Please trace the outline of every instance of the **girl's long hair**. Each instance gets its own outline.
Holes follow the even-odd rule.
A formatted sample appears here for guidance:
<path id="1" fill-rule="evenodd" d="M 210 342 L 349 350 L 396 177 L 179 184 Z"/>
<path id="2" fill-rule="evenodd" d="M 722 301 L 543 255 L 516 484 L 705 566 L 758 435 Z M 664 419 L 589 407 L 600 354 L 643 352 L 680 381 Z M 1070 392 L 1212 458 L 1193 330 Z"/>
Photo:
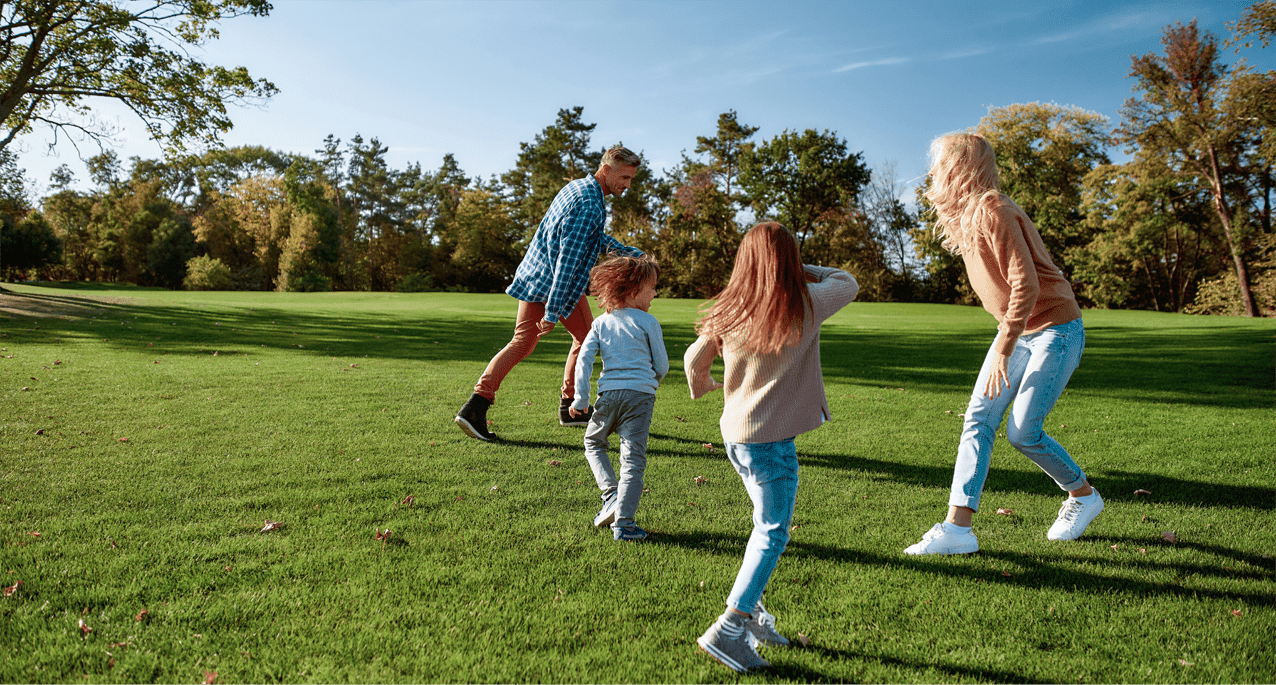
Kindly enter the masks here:
<path id="1" fill-rule="evenodd" d="M 969 245 L 975 237 L 976 225 L 971 219 L 982 200 L 999 193 L 999 179 L 993 147 L 985 137 L 972 133 L 950 133 L 935 139 L 930 146 L 930 187 L 924 194 L 934 208 L 936 219 L 936 234 L 944 248 L 955 254 L 962 254 L 963 248 Z"/>
<path id="2" fill-rule="evenodd" d="M 774 221 L 755 225 L 742 239 L 729 282 L 696 326 L 697 333 L 719 338 L 727 334 L 737 334 L 739 343 L 747 350 L 759 354 L 776 353 L 800 339 L 804 329 L 806 313 L 812 306 L 797 241 L 787 229 Z"/>

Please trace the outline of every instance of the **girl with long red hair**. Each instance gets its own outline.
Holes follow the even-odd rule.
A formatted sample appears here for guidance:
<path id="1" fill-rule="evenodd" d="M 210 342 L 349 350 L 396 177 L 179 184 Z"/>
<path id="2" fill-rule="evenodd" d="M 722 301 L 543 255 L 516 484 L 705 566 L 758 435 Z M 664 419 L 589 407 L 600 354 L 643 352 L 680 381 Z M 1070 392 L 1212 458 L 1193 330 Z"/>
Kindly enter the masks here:
<path id="1" fill-rule="evenodd" d="M 798 465 L 794 437 L 816 428 L 830 417 L 820 366 L 819 335 L 820 324 L 854 299 L 860 288 L 851 275 L 838 269 L 801 264 L 797 239 L 779 223 L 769 222 L 754 226 L 742 240 L 729 283 L 697 325 L 698 339 L 684 355 L 684 366 L 693 400 L 720 388 L 726 393 L 720 426 L 728 458 L 741 477 L 753 505 L 753 529 L 724 614 L 697 640 L 703 650 L 738 673 L 769 665 L 754 649 L 757 643 L 781 647 L 789 642 L 775 629 L 775 618 L 761 605 L 762 594 L 789 539 L 798 482 Z M 726 364 L 722 384 L 710 377 L 711 364 L 719 354 Z"/>

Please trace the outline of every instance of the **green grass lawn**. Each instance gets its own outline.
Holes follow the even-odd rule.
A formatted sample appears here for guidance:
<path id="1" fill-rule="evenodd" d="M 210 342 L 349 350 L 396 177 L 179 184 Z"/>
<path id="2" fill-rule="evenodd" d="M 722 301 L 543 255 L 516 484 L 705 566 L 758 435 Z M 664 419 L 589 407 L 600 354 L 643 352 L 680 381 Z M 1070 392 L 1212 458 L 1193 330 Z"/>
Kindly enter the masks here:
<path id="1" fill-rule="evenodd" d="M 488 445 L 465 437 L 451 422 L 486 363 L 512 332 L 514 301 L 504 295 L 195 293 L 114 287 L 5 285 L 0 312 L 0 585 L 18 588 L 0 600 L 0 681 L 9 682 L 296 682 L 1271 682 L 1276 679 L 1276 391 L 1276 321 L 1088 310 L 1086 356 L 1047 425 L 1103 493 L 1108 507 L 1079 542 L 1051 544 L 1044 537 L 1064 494 L 1033 465 L 999 439 L 976 528 L 982 552 L 957 558 L 907 557 L 901 551 L 943 517 L 962 412 L 996 323 L 977 307 L 853 303 L 824 325 L 822 351 L 833 421 L 797 440 L 802 470 L 793 537 L 765 597 L 784 634 L 809 637 L 809 647 L 760 650 L 775 666 L 742 678 L 699 652 L 694 640 L 722 610 L 751 528 L 749 500 L 720 448 L 721 393 L 692 403 L 680 367 L 700 302 L 656 300 L 673 367 L 658 395 L 639 523 L 654 535 L 647 543 L 618 543 L 590 525 L 600 500 L 581 448 L 583 431 L 557 425 L 557 397 L 569 336 L 557 329 L 507 379 L 489 416 L 502 442 Z"/>

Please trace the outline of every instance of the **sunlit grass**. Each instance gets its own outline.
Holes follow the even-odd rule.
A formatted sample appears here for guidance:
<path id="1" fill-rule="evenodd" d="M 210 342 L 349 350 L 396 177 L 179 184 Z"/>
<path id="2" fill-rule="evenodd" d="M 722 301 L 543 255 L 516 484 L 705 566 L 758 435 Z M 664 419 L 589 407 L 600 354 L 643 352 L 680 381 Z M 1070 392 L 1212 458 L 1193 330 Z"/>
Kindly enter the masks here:
<path id="1" fill-rule="evenodd" d="M 978 308 L 854 303 L 824 326 L 822 350 L 833 422 L 797 440 L 802 470 L 793 538 L 767 593 L 784 633 L 810 637 L 807 649 L 763 649 L 774 668 L 741 678 L 697 652 L 694 640 L 723 608 L 751 526 L 747 497 L 720 450 L 720 394 L 692 403 L 680 367 L 699 302 L 656 300 L 674 368 L 658 395 L 639 524 L 654 534 L 650 544 L 622 544 L 589 526 L 599 499 L 581 449 L 582 430 L 558 427 L 555 408 L 568 336 L 557 330 L 507 380 L 490 415 L 502 443 L 466 439 L 450 422 L 488 360 L 512 331 L 513 300 L 484 295 L 208 293 L 7 285 L 0 313 L 0 585 L 18 588 L 0 601 L 0 680 L 7 682 L 199 682 L 216 672 L 218 682 L 712 682 L 725 681 L 1270 682 L 1276 670 L 1271 643 L 1276 628 L 1273 322 L 1128 312 L 1087 311 L 1088 350 L 1047 427 L 1072 452 L 1109 504 L 1083 540 L 1063 545 L 1044 540 L 1063 493 L 1000 440 L 977 525 L 982 552 L 962 558 L 913 558 L 900 553 L 943 515 L 960 417 L 995 323 Z"/>

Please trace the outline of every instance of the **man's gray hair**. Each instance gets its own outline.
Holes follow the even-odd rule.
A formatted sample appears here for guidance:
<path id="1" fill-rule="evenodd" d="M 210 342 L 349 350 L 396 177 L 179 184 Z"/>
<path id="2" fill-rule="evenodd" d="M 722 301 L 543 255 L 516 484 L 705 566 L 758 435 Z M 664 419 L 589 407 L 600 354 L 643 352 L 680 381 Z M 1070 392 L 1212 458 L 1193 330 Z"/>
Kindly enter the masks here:
<path id="1" fill-rule="evenodd" d="M 623 146 L 618 145 L 607 150 L 604 154 L 601 161 L 600 166 L 606 165 L 614 167 L 617 166 L 629 166 L 636 167 L 641 164 L 641 157 Z"/>

